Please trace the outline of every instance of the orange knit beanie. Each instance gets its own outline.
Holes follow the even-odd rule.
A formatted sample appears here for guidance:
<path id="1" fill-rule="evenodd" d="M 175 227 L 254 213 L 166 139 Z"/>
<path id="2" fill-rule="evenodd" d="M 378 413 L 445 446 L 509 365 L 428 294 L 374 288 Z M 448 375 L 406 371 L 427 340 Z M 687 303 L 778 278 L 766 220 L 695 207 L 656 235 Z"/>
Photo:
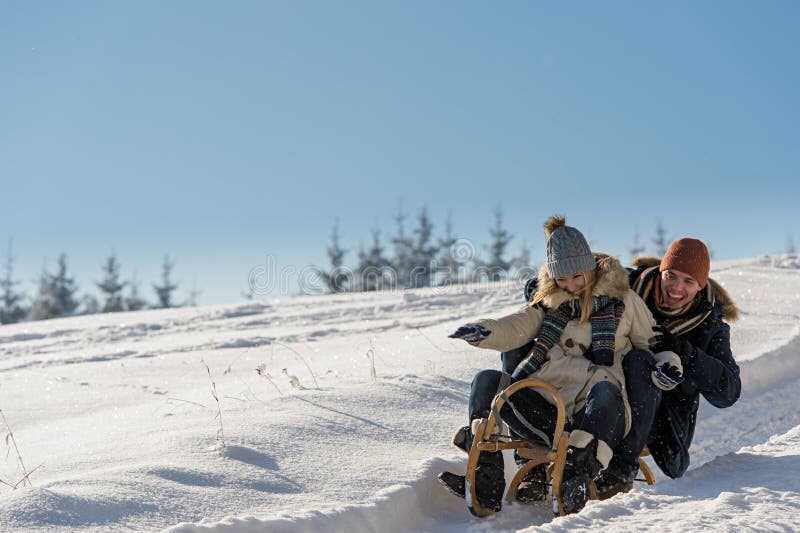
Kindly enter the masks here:
<path id="1" fill-rule="evenodd" d="M 707 247 L 702 241 L 691 238 L 683 238 L 673 242 L 669 247 L 661 261 L 659 270 L 662 272 L 668 269 L 673 269 L 689 275 L 696 279 L 702 289 L 707 283 L 710 267 L 710 258 Z"/>

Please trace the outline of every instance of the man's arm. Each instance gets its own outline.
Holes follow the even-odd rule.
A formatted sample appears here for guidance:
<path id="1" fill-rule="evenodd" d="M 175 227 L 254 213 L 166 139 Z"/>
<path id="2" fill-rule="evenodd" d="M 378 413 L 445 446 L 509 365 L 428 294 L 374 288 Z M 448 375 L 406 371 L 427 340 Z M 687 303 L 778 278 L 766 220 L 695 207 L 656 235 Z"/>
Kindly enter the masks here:
<path id="1" fill-rule="evenodd" d="M 730 346 L 730 332 L 728 324 L 720 321 L 720 326 L 713 335 L 706 351 L 694 346 L 689 342 L 685 342 L 680 358 L 684 361 L 684 375 L 687 381 L 696 387 L 709 403 L 719 408 L 729 407 L 737 401 L 741 392 L 741 384 L 739 367 L 734 360 Z"/>

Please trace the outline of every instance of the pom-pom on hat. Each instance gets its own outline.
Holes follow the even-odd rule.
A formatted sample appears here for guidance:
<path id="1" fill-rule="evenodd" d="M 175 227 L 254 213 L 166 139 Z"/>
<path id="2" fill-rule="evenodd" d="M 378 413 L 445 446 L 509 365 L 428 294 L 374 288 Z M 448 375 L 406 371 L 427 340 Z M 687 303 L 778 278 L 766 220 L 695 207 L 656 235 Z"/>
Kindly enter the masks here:
<path id="1" fill-rule="evenodd" d="M 710 258 L 707 247 L 702 241 L 692 238 L 683 238 L 672 242 L 661 261 L 659 271 L 662 272 L 669 269 L 677 270 L 691 276 L 697 281 L 701 288 L 705 287 L 707 282 L 710 269 Z"/>
<path id="2" fill-rule="evenodd" d="M 595 269 L 596 265 L 593 255 L 585 238 L 579 230 L 573 227 L 567 226 L 565 218 L 560 216 L 553 216 L 545 222 L 544 227 L 547 239 L 546 248 L 547 259 L 546 268 L 549 275 L 554 279 Z"/>

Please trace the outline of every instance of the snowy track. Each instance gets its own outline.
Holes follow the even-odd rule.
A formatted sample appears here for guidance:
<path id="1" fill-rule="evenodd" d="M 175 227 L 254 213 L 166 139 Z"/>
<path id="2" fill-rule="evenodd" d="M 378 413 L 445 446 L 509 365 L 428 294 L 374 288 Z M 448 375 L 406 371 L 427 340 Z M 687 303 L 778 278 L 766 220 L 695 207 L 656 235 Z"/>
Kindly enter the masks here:
<path id="1" fill-rule="evenodd" d="M 132 529 L 183 531 L 482 531 L 543 530 L 792 531 L 800 527 L 800 414 L 800 272 L 744 261 L 715 266 L 712 276 L 726 285 L 742 311 L 743 319 L 731 327 L 735 355 L 741 366 L 744 391 L 741 400 L 731 409 L 717 410 L 703 402 L 692 452 L 692 466 L 684 479 L 670 480 L 657 471 L 659 483 L 604 502 L 591 502 L 581 514 L 553 520 L 548 503 L 532 507 L 512 505 L 483 521 L 470 516 L 463 502 L 440 489 L 434 475 L 444 469 L 464 470 L 465 458 L 447 442 L 454 428 L 463 422 L 470 379 L 477 369 L 500 365 L 497 353 L 470 348 L 445 336 L 465 319 L 504 314 L 520 305 L 520 287 L 496 286 L 394 293 L 289 298 L 282 301 L 77 318 L 0 327 L 0 407 L 8 418 L 28 468 L 43 464 L 31 477 L 34 487 L 13 491 L 0 485 L 0 531 L 91 531 Z M 226 448 L 220 450 L 210 381 L 202 360 L 209 364 L 221 402 Z M 13 451 L 0 462 L 0 480 L 13 482 L 21 475 Z M 302 388 L 292 388 L 288 375 L 296 377 Z M 270 379 L 255 373 L 260 364 Z"/>

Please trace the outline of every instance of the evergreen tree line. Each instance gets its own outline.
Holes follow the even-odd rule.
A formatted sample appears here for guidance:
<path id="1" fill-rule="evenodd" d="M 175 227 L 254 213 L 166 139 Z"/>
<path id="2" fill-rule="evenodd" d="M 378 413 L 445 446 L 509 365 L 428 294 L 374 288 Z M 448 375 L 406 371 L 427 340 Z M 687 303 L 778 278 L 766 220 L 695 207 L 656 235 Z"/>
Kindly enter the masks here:
<path id="1" fill-rule="evenodd" d="M 109 255 L 101 267 L 100 279 L 93 282 L 101 296 L 100 300 L 89 294 L 81 296 L 75 278 L 68 273 L 67 256 L 63 253 L 59 256 L 55 270 L 51 272 L 44 268 L 38 279 L 36 294 L 30 299 L 18 288 L 21 282 L 15 279 L 13 270 L 14 260 L 10 238 L 8 252 L 0 285 L 0 325 L 30 320 L 39 320 L 76 315 L 175 307 L 181 305 L 175 302 L 174 295 L 179 285 L 172 280 L 173 263 L 165 255 L 160 283 L 152 283 L 155 299 L 149 302 L 140 295 L 140 284 L 135 278 L 123 280 L 120 273 L 121 265 L 114 254 Z M 194 298 L 194 291 L 190 299 Z"/>
<path id="2" fill-rule="evenodd" d="M 668 232 L 659 219 L 656 225 L 651 241 L 652 247 L 652 253 L 659 258 L 665 255 L 670 243 L 678 237 L 668 237 Z M 641 242 L 638 230 L 634 234 L 632 245 L 627 249 L 631 258 L 632 259 L 639 255 L 645 254 L 647 247 Z M 705 242 L 710 256 L 713 260 L 714 252 L 710 242 Z"/>
<path id="3" fill-rule="evenodd" d="M 388 241 L 392 251 L 387 252 L 378 227 L 371 230 L 371 244 L 366 248 L 362 245 L 357 252 L 357 264 L 353 267 L 345 266 L 345 257 L 349 252 L 341 247 L 338 220 L 334 223 L 330 244 L 326 250 L 331 265 L 329 270 L 318 269 L 318 274 L 329 292 L 371 291 L 396 288 L 414 288 L 480 281 L 498 281 L 516 276 L 522 280 L 534 274 L 530 262 L 530 248 L 523 242 L 519 256 L 508 257 L 508 247 L 513 237 L 503 226 L 502 211 L 498 207 L 494 213 L 494 223 L 488 230 L 490 241 L 485 247 L 486 259 L 481 259 L 470 240 L 455 235 L 449 214 L 445 222 L 443 234 L 434 238 L 433 223 L 424 206 L 410 235 L 405 230 L 406 215 L 401 211 L 394 217 L 396 232 Z M 180 284 L 172 280 L 173 263 L 165 255 L 160 283 L 151 284 L 155 300 L 149 301 L 140 296 L 140 284 L 135 278 L 123 280 L 120 273 L 121 265 L 113 253 L 102 263 L 100 280 L 93 282 L 101 295 L 100 300 L 89 294 L 79 296 L 75 278 L 68 274 L 66 254 L 60 254 L 54 273 L 44 268 L 39 277 L 36 295 L 29 299 L 18 287 L 22 283 L 14 278 L 11 238 L 0 284 L 0 324 L 5 324 L 75 315 L 176 307 L 195 304 L 199 292 L 193 288 L 186 303 L 175 302 L 175 292 Z M 667 232 L 659 220 L 652 241 L 653 254 L 662 256 L 672 239 L 667 237 Z M 631 257 L 644 253 L 646 249 L 637 230 L 628 251 Z M 795 253 L 794 239 L 790 237 L 787 244 L 787 253 Z M 252 289 L 244 297 L 253 298 Z"/>
<path id="4" fill-rule="evenodd" d="M 357 263 L 351 267 L 345 266 L 345 257 L 349 251 L 342 248 L 337 220 L 334 224 L 327 253 L 330 264 L 330 270 L 317 269 L 327 290 L 333 293 L 426 287 L 486 280 L 497 281 L 514 277 L 525 279 L 535 273 L 530 263 L 530 248 L 523 242 L 520 255 L 508 258 L 508 247 L 513 237 L 503 226 L 502 212 L 498 207 L 494 213 L 494 223 L 489 229 L 489 244 L 484 246 L 486 259 L 479 258 L 474 248 L 465 253 L 462 244 L 473 242 L 457 236 L 453 230 L 450 216 L 446 218 L 443 234 L 435 239 L 433 235 L 433 225 L 425 207 L 423 207 L 410 236 L 405 233 L 406 216 L 400 211 L 394 219 L 396 224 L 395 234 L 387 241 L 392 250 L 388 253 L 381 239 L 381 231 L 377 227 L 371 230 L 371 245 L 365 249 L 362 245 L 357 252 Z M 664 255 L 671 241 L 663 224 L 658 220 L 651 242 L 651 252 L 659 257 Z M 632 245 L 627 248 L 631 258 L 645 253 L 647 249 L 636 230 Z"/>
<path id="5" fill-rule="evenodd" d="M 371 230 L 371 243 L 368 247 L 361 246 L 356 253 L 357 259 L 355 266 L 350 267 L 345 264 L 345 257 L 349 252 L 341 246 L 338 219 L 334 224 L 327 253 L 330 264 L 329 270 L 318 269 L 318 274 L 329 292 L 367 291 L 426 287 L 485 280 L 498 281 L 517 274 L 523 269 L 529 269 L 530 259 L 530 250 L 524 242 L 519 256 L 509 257 L 508 247 L 513 237 L 503 226 L 502 212 L 499 208 L 494 211 L 494 223 L 489 229 L 490 242 L 485 247 L 486 254 L 485 259 L 479 258 L 471 240 L 459 237 L 454 233 L 450 215 L 445 221 L 443 234 L 434 237 L 434 226 L 426 207 L 422 207 L 410 234 L 406 230 L 407 215 L 400 210 L 394 218 L 396 225 L 395 233 L 384 243 L 381 238 L 381 231 L 377 226 Z"/>

